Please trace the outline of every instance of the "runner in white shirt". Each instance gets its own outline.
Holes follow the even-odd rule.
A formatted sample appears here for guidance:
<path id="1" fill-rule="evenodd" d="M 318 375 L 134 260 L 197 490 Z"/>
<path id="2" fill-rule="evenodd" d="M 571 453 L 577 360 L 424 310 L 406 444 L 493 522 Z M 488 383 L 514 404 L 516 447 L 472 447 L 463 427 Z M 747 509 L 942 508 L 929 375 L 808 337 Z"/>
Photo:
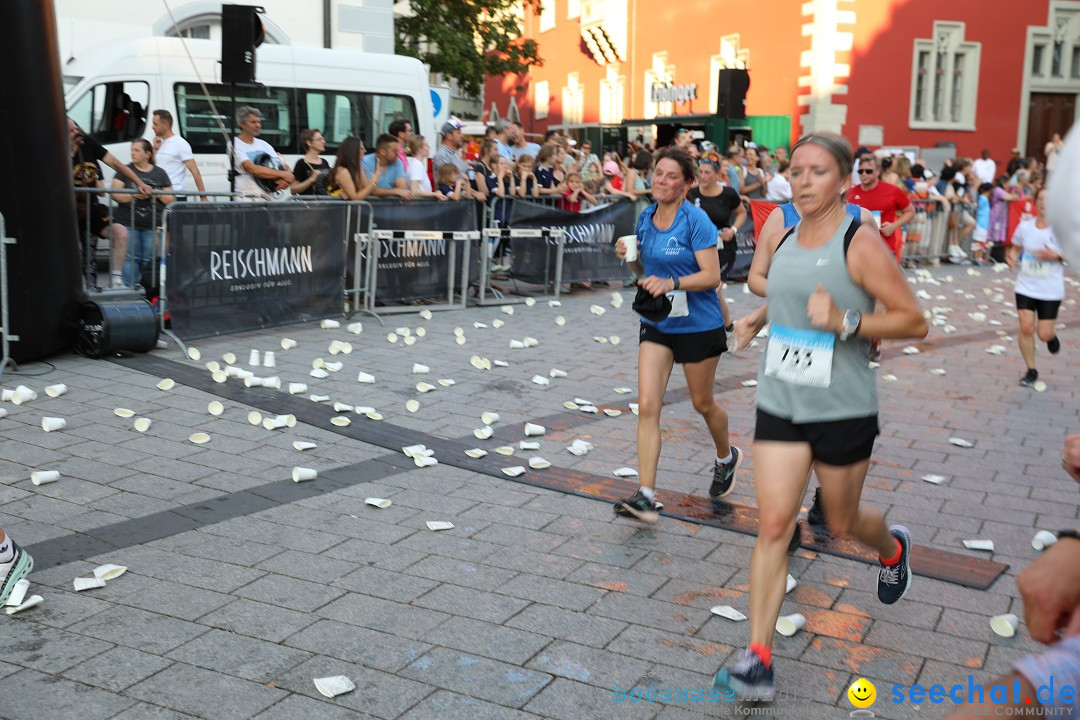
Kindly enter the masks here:
<path id="1" fill-rule="evenodd" d="M 155 135 L 154 142 L 154 163 L 169 175 L 172 189 L 177 193 L 177 200 L 183 195 L 186 185 L 186 172 L 190 172 L 197 190 L 205 192 L 205 186 L 190 145 L 186 140 L 173 132 L 173 115 L 167 110 L 159 109 L 153 111 L 152 127 Z M 201 199 L 208 202 L 208 197 L 204 195 Z"/>
<path id="2" fill-rule="evenodd" d="M 1028 370 L 1019 383 L 1030 388 L 1038 382 L 1038 373 L 1035 367 L 1035 335 L 1045 342 L 1050 353 L 1055 355 L 1061 348 L 1054 328 L 1060 304 L 1064 298 L 1064 284 L 1063 253 L 1046 216 L 1047 188 L 1041 188 L 1035 197 L 1036 218 L 1021 222 L 1014 232 L 1007 262 L 1014 272 L 1018 270 L 1015 289 L 1020 331 L 1017 342 Z"/>

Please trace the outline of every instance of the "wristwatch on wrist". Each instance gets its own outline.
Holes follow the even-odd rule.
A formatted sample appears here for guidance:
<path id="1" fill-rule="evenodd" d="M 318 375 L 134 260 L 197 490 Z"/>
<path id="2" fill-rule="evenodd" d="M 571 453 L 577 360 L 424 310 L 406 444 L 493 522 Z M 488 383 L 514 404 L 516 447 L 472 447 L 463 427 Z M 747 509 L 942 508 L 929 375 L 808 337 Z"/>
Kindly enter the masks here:
<path id="1" fill-rule="evenodd" d="M 1076 529 L 1064 529 L 1058 531 L 1057 534 L 1058 540 L 1065 538 L 1071 538 L 1076 540 L 1080 540 L 1080 530 Z"/>
<path id="2" fill-rule="evenodd" d="M 680 281 L 678 277 L 671 277 L 671 278 L 673 285 L 672 291 L 681 289 L 680 288 Z"/>
<path id="3" fill-rule="evenodd" d="M 855 309 L 846 309 L 843 315 L 841 330 L 839 337 L 840 341 L 845 341 L 850 337 L 856 333 L 861 322 L 861 313 Z"/>

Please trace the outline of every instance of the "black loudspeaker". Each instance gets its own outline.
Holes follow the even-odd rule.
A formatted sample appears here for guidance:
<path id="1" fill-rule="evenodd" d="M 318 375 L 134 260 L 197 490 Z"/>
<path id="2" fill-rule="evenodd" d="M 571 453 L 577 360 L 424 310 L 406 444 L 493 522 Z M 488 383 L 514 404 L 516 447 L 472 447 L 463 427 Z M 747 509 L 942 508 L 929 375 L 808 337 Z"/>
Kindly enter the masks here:
<path id="1" fill-rule="evenodd" d="M 263 7 L 242 5 L 224 4 L 222 8 L 222 43 L 221 47 L 222 69 L 221 79 L 223 83 L 254 83 L 256 79 L 256 48 L 261 45 L 265 37 L 264 29 L 259 14 L 264 12 Z"/>
<path id="2" fill-rule="evenodd" d="M 719 73 L 717 115 L 729 119 L 746 119 L 746 96 L 750 86 L 749 72 L 744 69 L 721 69 Z"/>
<path id="3" fill-rule="evenodd" d="M 153 306 L 146 300 L 128 301 L 86 301 L 82 307 L 76 335 L 75 348 L 80 354 L 92 358 L 100 358 L 119 351 L 148 352 L 156 347 L 159 331 L 158 322 Z"/>

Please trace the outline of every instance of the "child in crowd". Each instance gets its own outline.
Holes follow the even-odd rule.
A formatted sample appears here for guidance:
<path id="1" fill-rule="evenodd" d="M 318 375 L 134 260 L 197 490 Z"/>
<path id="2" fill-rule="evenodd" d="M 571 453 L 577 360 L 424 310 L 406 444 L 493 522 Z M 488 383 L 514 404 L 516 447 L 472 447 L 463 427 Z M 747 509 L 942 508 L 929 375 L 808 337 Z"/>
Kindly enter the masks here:
<path id="1" fill-rule="evenodd" d="M 559 195 L 563 192 L 556 179 L 554 164 L 557 152 L 555 144 L 546 144 L 541 149 L 537 157 L 537 166 L 534 172 L 540 195 Z"/>
<path id="2" fill-rule="evenodd" d="M 581 212 L 582 200 L 584 200 L 591 205 L 596 205 L 596 198 L 585 190 L 581 174 L 577 172 L 572 172 L 567 174 L 566 179 L 566 188 L 562 194 L 561 208 L 573 212 Z"/>
<path id="3" fill-rule="evenodd" d="M 983 265 L 987 262 L 988 239 L 990 222 L 990 196 L 994 186 L 990 183 L 982 183 L 978 189 L 976 216 L 976 225 L 973 231 L 971 247 L 975 264 Z"/>
<path id="4" fill-rule="evenodd" d="M 460 200 L 465 189 L 465 178 L 459 173 L 458 168 L 451 163 L 446 163 L 439 168 L 437 180 L 438 187 L 438 191 L 444 195 L 448 200 L 456 201 Z"/>
<path id="5" fill-rule="evenodd" d="M 525 153 L 518 157 L 518 159 L 514 166 L 514 174 L 517 178 L 516 190 L 516 194 L 521 197 L 539 197 L 539 186 L 534 175 L 535 167 L 535 159 L 531 154 Z"/>
<path id="6" fill-rule="evenodd" d="M 627 198 L 632 201 L 636 201 L 637 197 L 633 194 L 625 191 L 623 175 L 620 170 L 619 163 L 615 160 L 608 160 L 603 165 L 604 180 L 601 186 L 601 192 L 608 195 Z"/>

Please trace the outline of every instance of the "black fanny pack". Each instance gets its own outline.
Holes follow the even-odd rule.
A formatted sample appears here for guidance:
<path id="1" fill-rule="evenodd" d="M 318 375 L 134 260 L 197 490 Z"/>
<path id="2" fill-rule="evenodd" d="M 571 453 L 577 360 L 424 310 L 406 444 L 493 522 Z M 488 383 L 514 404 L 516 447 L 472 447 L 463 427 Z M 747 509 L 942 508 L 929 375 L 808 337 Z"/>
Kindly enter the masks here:
<path id="1" fill-rule="evenodd" d="M 665 294 L 653 296 L 643 288 L 639 286 L 631 308 L 642 317 L 652 322 L 660 322 L 670 314 L 672 307 L 670 298 Z"/>

